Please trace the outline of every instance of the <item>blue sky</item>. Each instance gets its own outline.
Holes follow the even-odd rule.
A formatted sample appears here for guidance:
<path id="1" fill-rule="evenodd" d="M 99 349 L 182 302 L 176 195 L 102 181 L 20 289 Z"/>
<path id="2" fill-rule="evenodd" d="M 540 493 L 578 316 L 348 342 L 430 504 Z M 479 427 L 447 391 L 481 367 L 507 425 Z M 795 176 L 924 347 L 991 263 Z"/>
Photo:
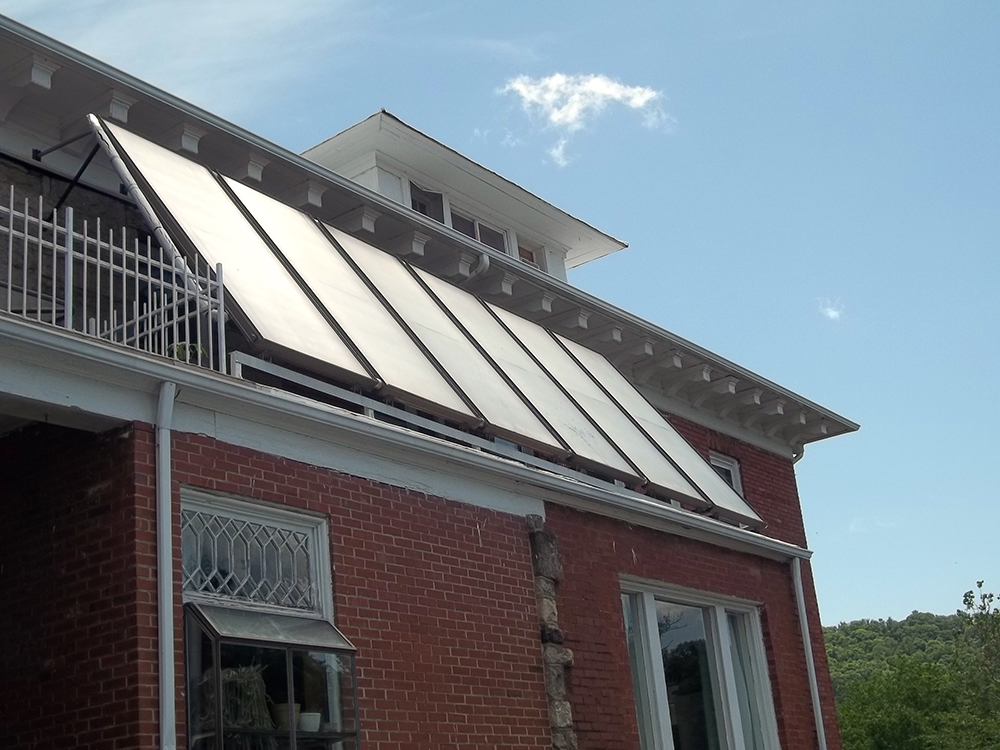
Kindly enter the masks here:
<path id="1" fill-rule="evenodd" d="M 912 610 L 952 613 L 978 578 L 1000 590 L 999 402 L 992 389 L 1000 369 L 1000 42 L 1000 4 L 993 2 L 637 2 L 615 8 L 598 2 L 415 3 L 338 0 L 305 3 L 82 0 L 0 0 L 0 11 L 294 150 L 302 150 L 382 108 L 631 245 L 629 249 L 571 273 L 570 281 L 862 423 L 862 432 L 812 445 L 797 467 L 823 621 L 905 616 Z"/>

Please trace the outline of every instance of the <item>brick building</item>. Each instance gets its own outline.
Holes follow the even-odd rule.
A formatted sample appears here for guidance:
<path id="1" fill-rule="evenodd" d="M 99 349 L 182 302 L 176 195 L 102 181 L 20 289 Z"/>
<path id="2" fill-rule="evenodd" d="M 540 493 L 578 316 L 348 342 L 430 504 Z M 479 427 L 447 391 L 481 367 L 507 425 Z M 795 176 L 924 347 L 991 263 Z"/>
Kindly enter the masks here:
<path id="1" fill-rule="evenodd" d="M 608 748 L 664 750 L 840 748 L 794 470 L 805 444 L 857 429 L 857 425 L 768 380 L 567 284 L 565 270 L 622 249 L 624 245 L 382 111 L 299 156 L 10 20 L 0 19 L 0 549 L 0 706 L 0 745 L 13 748 Z"/>

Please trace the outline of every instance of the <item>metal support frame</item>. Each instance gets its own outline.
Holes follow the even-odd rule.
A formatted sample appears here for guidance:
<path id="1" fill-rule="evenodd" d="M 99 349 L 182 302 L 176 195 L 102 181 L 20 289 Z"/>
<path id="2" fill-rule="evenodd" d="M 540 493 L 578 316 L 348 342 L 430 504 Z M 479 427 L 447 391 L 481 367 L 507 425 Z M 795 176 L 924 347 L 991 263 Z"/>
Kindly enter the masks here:
<path id="1" fill-rule="evenodd" d="M 84 161 L 55 205 L 49 219 L 50 222 L 68 197 L 71 192 L 77 185 L 83 174 L 88 167 L 100 148 L 99 144 L 94 146 Z"/>
<path id="2" fill-rule="evenodd" d="M 90 132 L 84 132 L 84 133 L 62 142 L 43 150 L 37 149 L 38 148 L 32 149 L 32 159 L 41 163 L 42 158 L 49 154 L 61 149 L 90 135 Z"/>

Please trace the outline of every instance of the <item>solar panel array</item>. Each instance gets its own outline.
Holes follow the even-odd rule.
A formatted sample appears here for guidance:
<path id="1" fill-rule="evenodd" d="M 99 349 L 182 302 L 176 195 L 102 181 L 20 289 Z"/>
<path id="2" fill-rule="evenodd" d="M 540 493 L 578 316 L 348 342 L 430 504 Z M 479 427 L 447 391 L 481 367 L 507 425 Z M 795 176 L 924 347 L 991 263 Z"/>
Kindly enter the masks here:
<path id="1" fill-rule="evenodd" d="M 722 518 L 758 527 L 764 522 L 605 357 L 488 302 L 243 184 L 227 178 L 110 123 L 101 123 L 105 144 L 136 183 L 176 245 L 226 269 L 226 289 L 261 346 L 298 363 L 466 427 L 512 441 L 545 456 L 644 490 L 650 495 L 713 511 Z"/>

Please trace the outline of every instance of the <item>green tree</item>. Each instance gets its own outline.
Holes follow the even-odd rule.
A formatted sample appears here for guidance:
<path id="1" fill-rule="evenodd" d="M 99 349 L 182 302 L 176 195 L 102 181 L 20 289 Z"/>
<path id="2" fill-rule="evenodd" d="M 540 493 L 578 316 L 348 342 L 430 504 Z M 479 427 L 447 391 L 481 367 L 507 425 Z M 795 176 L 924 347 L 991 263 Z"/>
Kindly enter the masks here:
<path id="1" fill-rule="evenodd" d="M 844 623 L 827 631 L 829 653 L 845 750 L 1000 750 L 1000 616 L 994 595 L 983 590 L 983 581 L 963 597 L 965 611 L 948 617 L 915 612 L 903 621 L 863 621 Z"/>

